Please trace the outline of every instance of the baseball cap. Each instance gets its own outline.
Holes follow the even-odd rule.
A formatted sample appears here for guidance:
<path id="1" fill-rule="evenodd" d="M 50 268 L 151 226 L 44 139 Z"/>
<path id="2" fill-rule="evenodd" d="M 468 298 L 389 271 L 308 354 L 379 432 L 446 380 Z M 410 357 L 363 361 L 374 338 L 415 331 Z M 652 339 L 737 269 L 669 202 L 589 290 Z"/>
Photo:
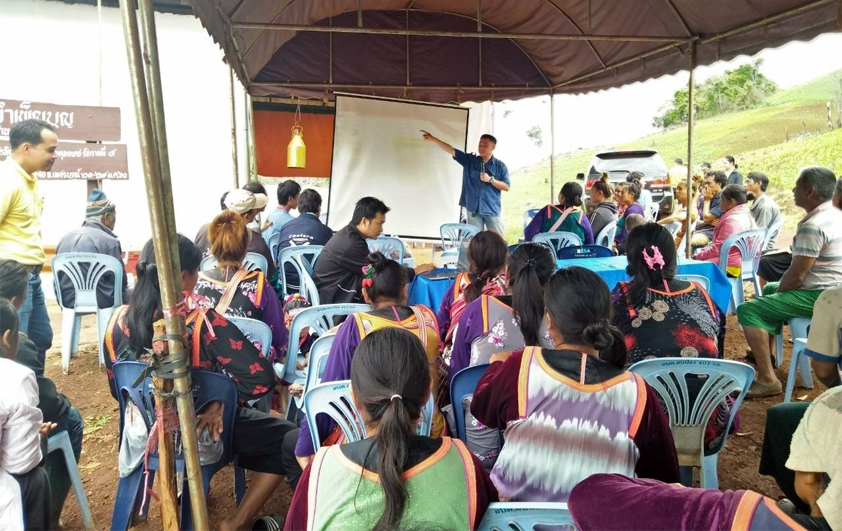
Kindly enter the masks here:
<path id="1" fill-rule="evenodd" d="M 245 214 L 252 210 L 264 208 L 267 204 L 267 196 L 264 194 L 255 194 L 247 190 L 237 189 L 228 193 L 224 201 L 226 208 L 241 215 Z"/>

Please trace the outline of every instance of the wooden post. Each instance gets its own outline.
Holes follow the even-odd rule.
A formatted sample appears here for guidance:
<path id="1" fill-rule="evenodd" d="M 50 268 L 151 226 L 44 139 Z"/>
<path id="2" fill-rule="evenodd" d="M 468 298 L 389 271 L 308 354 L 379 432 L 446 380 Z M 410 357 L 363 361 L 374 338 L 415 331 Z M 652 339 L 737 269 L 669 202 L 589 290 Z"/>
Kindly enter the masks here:
<path id="1" fill-rule="evenodd" d="M 688 199 L 687 212 L 685 223 L 686 257 L 691 258 L 691 247 L 690 242 L 692 237 L 691 226 L 691 215 L 692 209 L 696 208 L 692 192 L 693 166 L 693 143 L 694 121 L 694 81 L 695 77 L 694 72 L 696 64 L 696 56 L 695 41 L 689 42 L 689 74 L 688 97 L 688 145 L 687 166 L 688 170 L 687 175 L 687 195 Z"/>
<path id="2" fill-rule="evenodd" d="M 153 377 L 153 385 L 156 394 L 155 398 L 156 404 L 158 439 L 159 470 L 158 474 L 160 494 L 162 529 L 175 531 L 179 530 L 178 505 L 178 489 L 177 491 L 173 434 L 165 419 L 169 415 L 177 414 L 174 407 L 174 398 L 165 396 L 173 392 L 173 380 Z M 155 359 L 160 359 L 168 355 L 168 349 L 165 341 L 157 341 L 152 344 Z M 163 337 L 167 334 L 164 320 L 159 320 L 153 324 L 153 337 Z"/>

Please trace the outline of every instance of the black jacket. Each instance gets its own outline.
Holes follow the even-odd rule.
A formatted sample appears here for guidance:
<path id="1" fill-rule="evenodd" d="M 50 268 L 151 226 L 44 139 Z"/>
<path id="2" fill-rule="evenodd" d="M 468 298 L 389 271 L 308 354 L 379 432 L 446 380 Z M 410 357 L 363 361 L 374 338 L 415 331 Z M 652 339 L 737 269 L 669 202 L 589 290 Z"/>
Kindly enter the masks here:
<path id="1" fill-rule="evenodd" d="M 618 208 L 616 203 L 609 201 L 605 201 L 600 203 L 599 203 L 589 216 L 589 221 L 591 224 L 595 241 L 599 234 L 609 223 L 617 221 Z"/>
<path id="2" fill-rule="evenodd" d="M 37 350 L 33 342 L 23 334 L 21 334 L 17 356 L 14 361 L 32 370 L 35 374 L 39 390 L 39 401 L 38 408 L 42 411 L 44 422 L 58 422 L 69 410 L 71 406 L 70 400 L 63 394 L 59 393 L 53 381 L 44 376 L 44 367 L 39 358 Z"/>
<path id="3" fill-rule="evenodd" d="M 284 224 L 280 231 L 280 241 L 278 249 L 278 254 L 283 249 L 293 246 L 326 245 L 333 235 L 333 231 L 318 219 L 316 215 L 309 213 L 303 213 L 296 218 Z M 293 266 L 287 264 L 285 270 L 287 285 L 298 286 L 299 282 L 298 274 Z M 280 256 L 274 256 L 277 262 Z"/>

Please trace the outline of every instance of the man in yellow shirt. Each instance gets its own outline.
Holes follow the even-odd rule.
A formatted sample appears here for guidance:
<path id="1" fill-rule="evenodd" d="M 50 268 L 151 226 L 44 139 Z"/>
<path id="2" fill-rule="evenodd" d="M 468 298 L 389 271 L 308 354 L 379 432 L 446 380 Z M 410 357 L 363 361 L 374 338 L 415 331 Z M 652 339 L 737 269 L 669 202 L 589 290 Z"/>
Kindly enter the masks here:
<path id="1" fill-rule="evenodd" d="M 41 215 L 43 204 L 34 172 L 50 171 L 56 159 L 57 137 L 55 127 L 41 120 L 26 120 L 14 124 L 10 131 L 11 156 L 0 164 L 0 257 L 17 261 L 27 267 L 30 273 L 26 301 L 19 311 L 19 327 L 35 344 L 42 363 L 52 343 L 53 334 L 46 307 L 40 276 L 43 265 L 46 260 L 41 238 Z"/>

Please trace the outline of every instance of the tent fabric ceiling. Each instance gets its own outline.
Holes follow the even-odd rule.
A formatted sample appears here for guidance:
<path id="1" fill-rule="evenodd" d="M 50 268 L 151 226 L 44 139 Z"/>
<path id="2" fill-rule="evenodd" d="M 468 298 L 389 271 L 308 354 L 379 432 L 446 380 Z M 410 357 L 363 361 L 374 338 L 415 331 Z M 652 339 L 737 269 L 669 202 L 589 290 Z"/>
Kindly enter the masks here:
<path id="1" fill-rule="evenodd" d="M 320 98 L 336 89 L 438 102 L 514 99 L 539 93 L 579 93 L 607 89 L 688 69 L 690 40 L 694 41 L 698 66 L 799 40 L 809 40 L 822 33 L 842 29 L 842 0 L 499 0 L 235 0 L 191 0 L 194 13 L 224 51 L 227 60 L 252 95 L 294 95 Z M 478 4 L 483 33 L 530 34 L 533 38 L 487 39 L 452 37 L 310 32 L 247 27 L 247 23 L 357 28 L 360 7 L 362 28 L 476 33 Z M 609 36 L 659 38 L 648 40 L 566 40 L 534 38 L 534 34 Z"/>

